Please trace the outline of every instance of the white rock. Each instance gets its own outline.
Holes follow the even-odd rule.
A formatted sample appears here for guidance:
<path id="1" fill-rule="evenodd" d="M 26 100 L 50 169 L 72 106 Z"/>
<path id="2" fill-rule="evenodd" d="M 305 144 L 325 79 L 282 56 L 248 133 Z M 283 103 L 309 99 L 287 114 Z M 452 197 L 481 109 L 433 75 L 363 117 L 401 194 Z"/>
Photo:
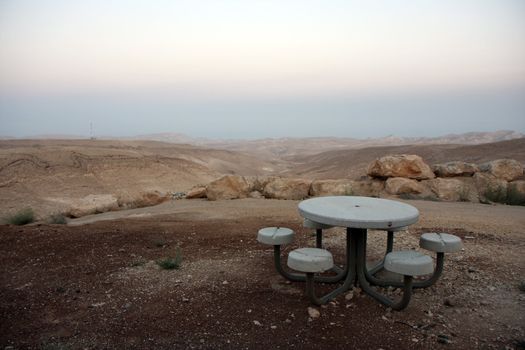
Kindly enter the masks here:
<path id="1" fill-rule="evenodd" d="M 308 312 L 309 316 L 313 319 L 320 317 L 320 313 L 317 309 L 312 307 L 308 307 Z"/>

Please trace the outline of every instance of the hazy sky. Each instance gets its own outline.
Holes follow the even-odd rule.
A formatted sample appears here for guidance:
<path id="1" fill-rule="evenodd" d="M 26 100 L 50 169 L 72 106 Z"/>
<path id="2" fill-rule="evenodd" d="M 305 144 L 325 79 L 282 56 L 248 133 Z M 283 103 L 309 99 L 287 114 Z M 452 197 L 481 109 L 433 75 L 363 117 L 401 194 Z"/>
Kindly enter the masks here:
<path id="1" fill-rule="evenodd" d="M 240 0 L 234 1 L 108 0 L 0 0 L 0 135 L 69 134 L 88 135 L 90 121 L 94 124 L 95 134 L 121 136 L 161 132 L 181 132 L 196 136 L 223 138 L 301 136 L 332 136 L 371 137 L 392 134 L 402 136 L 432 136 L 449 133 L 508 129 L 525 132 L 525 0 L 394 0 L 376 1 Z"/>

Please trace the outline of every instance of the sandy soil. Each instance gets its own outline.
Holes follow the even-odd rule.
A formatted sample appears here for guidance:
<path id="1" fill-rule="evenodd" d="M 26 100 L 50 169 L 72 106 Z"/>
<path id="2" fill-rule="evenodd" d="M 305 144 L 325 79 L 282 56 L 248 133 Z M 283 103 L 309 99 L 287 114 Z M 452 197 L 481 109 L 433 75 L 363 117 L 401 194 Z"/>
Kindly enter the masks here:
<path id="1" fill-rule="evenodd" d="M 421 220 L 406 232 L 396 234 L 395 248 L 418 248 L 418 236 L 424 231 L 436 230 L 454 233 L 464 238 L 464 251 L 447 255 L 444 276 L 431 288 L 416 291 L 410 306 L 402 312 L 391 312 L 367 296 L 357 294 L 349 301 L 342 295 L 326 306 L 318 308 L 321 317 L 310 319 L 307 309 L 309 305 L 301 283 L 288 283 L 275 272 L 272 263 L 272 250 L 256 242 L 256 232 L 260 227 L 276 225 L 292 227 L 297 233 L 296 240 L 285 252 L 296 247 L 314 245 L 314 236 L 302 226 L 295 201 L 245 200 L 211 202 L 180 200 L 154 207 L 102 214 L 78 219 L 67 225 L 0 226 L 0 347 L 15 349 L 112 349 L 225 348 L 372 349 L 427 348 L 484 349 L 523 348 L 525 340 L 525 294 L 518 287 L 525 279 L 525 208 L 476 204 L 411 201 L 421 212 Z M 339 263 L 343 255 L 343 236 L 341 228 L 326 231 L 325 244 Z M 381 258 L 385 243 L 385 232 L 370 232 L 368 257 L 372 260 Z M 179 250 L 184 258 L 179 270 L 162 270 L 155 263 L 158 259 L 175 255 Z"/>

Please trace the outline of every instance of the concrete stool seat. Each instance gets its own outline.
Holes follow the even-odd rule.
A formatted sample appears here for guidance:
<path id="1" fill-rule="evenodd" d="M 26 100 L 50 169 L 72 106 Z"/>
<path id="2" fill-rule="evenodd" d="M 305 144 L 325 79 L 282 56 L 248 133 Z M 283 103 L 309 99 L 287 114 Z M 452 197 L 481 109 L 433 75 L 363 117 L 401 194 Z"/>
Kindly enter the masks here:
<path id="1" fill-rule="evenodd" d="M 394 233 L 408 230 L 408 226 L 402 226 L 400 227 L 394 228 L 382 229 L 383 231 L 387 231 L 387 242 L 385 256 L 391 252 L 393 251 L 394 239 Z M 378 272 L 384 269 L 384 256 L 383 259 L 377 263 L 374 267 L 370 268 L 366 273 L 369 280 L 374 278 L 373 276 Z"/>
<path id="2" fill-rule="evenodd" d="M 329 229 L 333 227 L 332 225 L 329 225 L 316 222 L 305 218 L 303 222 L 303 227 L 307 228 L 316 229 Z"/>
<path id="3" fill-rule="evenodd" d="M 434 271 L 432 258 L 431 257 L 416 251 L 395 251 L 397 252 L 392 252 L 386 255 L 385 260 L 384 268 L 389 271 L 408 276 L 415 276 L 431 274 Z"/>
<path id="4" fill-rule="evenodd" d="M 461 250 L 462 246 L 462 242 L 460 238 L 454 235 L 449 234 L 445 233 L 423 233 L 420 238 L 420 247 L 427 250 L 432 251 L 439 253 L 448 253 L 455 252 Z"/>
<path id="5" fill-rule="evenodd" d="M 259 230 L 258 233 L 257 239 L 260 243 L 277 246 L 278 245 L 288 244 L 292 242 L 295 234 L 294 231 L 288 228 L 280 227 L 266 227 Z"/>
<path id="6" fill-rule="evenodd" d="M 289 267 L 297 271 L 308 273 L 324 272 L 331 269 L 334 264 L 332 254 L 328 251 L 324 249 L 314 248 L 300 248 L 294 250 L 289 253 L 287 263 Z"/>

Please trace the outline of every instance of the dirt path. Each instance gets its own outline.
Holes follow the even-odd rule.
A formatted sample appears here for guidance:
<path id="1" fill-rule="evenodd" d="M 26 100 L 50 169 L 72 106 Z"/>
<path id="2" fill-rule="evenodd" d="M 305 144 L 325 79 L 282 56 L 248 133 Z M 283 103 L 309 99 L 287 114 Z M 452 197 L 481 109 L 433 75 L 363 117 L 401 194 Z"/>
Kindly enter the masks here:
<path id="1" fill-rule="evenodd" d="M 272 265 L 272 250 L 255 242 L 255 235 L 260 226 L 285 225 L 297 231 L 297 239 L 287 250 L 300 246 L 313 245 L 314 237 L 302 227 L 296 201 L 246 200 L 214 202 L 181 200 L 155 207 L 108 213 L 77 219 L 69 225 L 0 226 L 0 346 L 18 349 L 85 349 L 252 348 L 344 349 L 455 348 L 519 348 L 525 340 L 525 294 L 517 287 L 525 278 L 524 248 L 525 208 L 455 203 L 409 201 L 421 211 L 421 221 L 407 232 L 397 234 L 395 248 L 418 248 L 418 237 L 422 231 L 441 229 L 460 235 L 464 240 L 465 250 L 447 257 L 444 276 L 436 285 L 426 290 L 416 292 L 410 305 L 404 312 L 390 312 L 370 298 L 356 293 L 349 301 L 343 295 L 325 307 L 318 308 L 321 317 L 312 320 L 307 313 L 308 301 L 302 294 L 303 286 L 297 283 L 288 283 L 277 275 Z M 339 260 L 342 255 L 343 237 L 341 229 L 333 229 L 326 232 L 325 245 Z M 384 249 L 384 232 L 370 232 L 370 259 L 379 259 Z M 183 260 L 179 270 L 162 270 L 154 262 L 182 251 Z M 438 342 L 439 335 L 445 340 L 449 345 Z"/>
<path id="2" fill-rule="evenodd" d="M 188 200 L 171 201 L 158 206 L 111 212 L 88 216 L 72 220 L 69 225 L 80 225 L 109 220 L 139 218 L 149 218 L 160 215 L 174 215 L 186 220 L 230 219 L 232 220 L 256 216 L 269 217 L 286 222 L 300 223 L 302 219 L 299 215 L 297 209 L 298 201 L 247 199 L 226 201 Z M 463 202 L 443 202 L 411 200 L 405 202 L 417 207 L 421 213 L 419 222 L 413 227 L 439 227 L 439 226 L 460 228 L 467 231 L 474 230 L 485 233 L 509 234 L 518 237 L 525 237 L 525 207 L 519 206 L 491 205 Z"/>

